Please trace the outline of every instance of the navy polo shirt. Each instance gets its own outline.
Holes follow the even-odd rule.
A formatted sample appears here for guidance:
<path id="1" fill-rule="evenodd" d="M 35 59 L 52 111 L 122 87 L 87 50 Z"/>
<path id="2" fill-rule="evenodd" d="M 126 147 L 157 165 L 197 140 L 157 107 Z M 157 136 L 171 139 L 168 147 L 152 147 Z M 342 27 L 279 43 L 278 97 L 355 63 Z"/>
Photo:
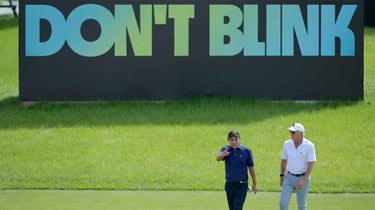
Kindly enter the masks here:
<path id="1" fill-rule="evenodd" d="M 241 145 L 235 150 L 229 146 L 224 146 L 221 150 L 221 152 L 228 149 L 229 147 L 230 154 L 224 158 L 225 163 L 226 181 L 231 182 L 248 181 L 248 167 L 250 166 L 254 166 L 254 164 L 251 150 Z"/>

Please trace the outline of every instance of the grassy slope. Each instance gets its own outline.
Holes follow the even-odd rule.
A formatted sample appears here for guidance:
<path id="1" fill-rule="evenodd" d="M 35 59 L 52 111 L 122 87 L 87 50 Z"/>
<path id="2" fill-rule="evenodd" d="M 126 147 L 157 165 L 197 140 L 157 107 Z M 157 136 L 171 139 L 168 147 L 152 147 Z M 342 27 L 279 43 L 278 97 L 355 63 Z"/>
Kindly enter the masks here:
<path id="1" fill-rule="evenodd" d="M 17 19 L 10 15 L 4 16 L 0 16 L 0 99 L 3 100 L 9 97 L 13 97 L 18 96 L 18 37 L 18 28 L 17 30 L 18 23 Z"/>
<path id="2" fill-rule="evenodd" d="M 296 104 L 292 102 L 273 103 L 266 101 L 239 99 L 200 99 L 180 101 L 152 102 L 114 102 L 94 104 L 41 104 L 25 109 L 18 108 L 17 41 L 17 23 L 10 17 L 0 19 L 0 148 L 0 189 L 169 189 L 221 190 L 224 178 L 223 164 L 215 161 L 215 156 L 222 145 L 226 144 L 225 135 L 232 128 L 238 129 L 242 135 L 242 143 L 252 148 L 255 157 L 259 186 L 261 191 L 279 191 L 278 183 L 279 163 L 281 145 L 289 136 L 285 128 L 295 121 L 303 122 L 307 129 L 306 137 L 316 144 L 318 161 L 313 173 L 312 192 L 374 192 L 375 168 L 373 148 L 375 141 L 375 117 L 375 90 L 374 65 L 375 30 L 367 28 L 365 38 L 365 100 L 361 102 L 322 102 L 315 104 Z"/>

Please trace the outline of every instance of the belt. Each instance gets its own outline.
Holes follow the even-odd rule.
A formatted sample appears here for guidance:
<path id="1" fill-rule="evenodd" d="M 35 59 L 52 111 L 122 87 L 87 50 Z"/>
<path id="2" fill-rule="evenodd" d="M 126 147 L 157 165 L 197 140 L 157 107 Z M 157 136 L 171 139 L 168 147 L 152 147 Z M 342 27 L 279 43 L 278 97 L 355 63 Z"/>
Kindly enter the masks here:
<path id="1" fill-rule="evenodd" d="M 288 171 L 288 173 L 294 176 L 299 177 L 306 175 L 304 174 L 306 173 L 298 174 L 294 174 Z"/>
<path id="2" fill-rule="evenodd" d="M 249 181 L 245 181 L 233 182 L 227 181 L 226 183 L 230 184 L 231 185 L 238 185 L 247 184 L 248 182 Z"/>

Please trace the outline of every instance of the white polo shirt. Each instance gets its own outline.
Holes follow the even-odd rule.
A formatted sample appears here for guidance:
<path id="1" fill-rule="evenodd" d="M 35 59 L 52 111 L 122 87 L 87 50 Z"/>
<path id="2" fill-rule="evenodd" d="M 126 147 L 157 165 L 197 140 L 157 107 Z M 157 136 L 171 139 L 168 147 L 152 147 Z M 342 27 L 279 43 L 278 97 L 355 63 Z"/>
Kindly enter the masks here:
<path id="1" fill-rule="evenodd" d="M 315 148 L 314 144 L 310 141 L 304 138 L 301 144 L 296 149 L 292 139 L 285 141 L 282 151 L 282 160 L 287 160 L 287 170 L 294 174 L 301 174 L 306 172 L 308 166 L 308 162 L 315 162 L 316 160 L 315 152 Z"/>

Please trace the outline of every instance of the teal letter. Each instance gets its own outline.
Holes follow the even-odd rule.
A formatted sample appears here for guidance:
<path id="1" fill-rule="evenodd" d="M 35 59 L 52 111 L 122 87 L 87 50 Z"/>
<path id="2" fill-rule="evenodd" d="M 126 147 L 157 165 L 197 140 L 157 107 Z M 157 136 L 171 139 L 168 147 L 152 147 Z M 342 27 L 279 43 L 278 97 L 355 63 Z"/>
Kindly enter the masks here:
<path id="1" fill-rule="evenodd" d="M 318 5 L 307 5 L 307 31 L 306 29 L 299 5 L 283 5 L 282 8 L 282 54 L 285 56 L 294 56 L 294 32 L 296 36 L 298 42 L 302 56 L 319 56 L 319 9 Z"/>
<path id="2" fill-rule="evenodd" d="M 136 20 L 132 5 L 115 5 L 115 26 L 116 30 L 114 34 L 115 34 L 115 56 L 127 56 L 127 33 L 129 36 L 129 38 L 132 45 L 135 56 L 152 56 L 152 5 L 140 5 L 140 24 L 139 28 Z"/>
<path id="3" fill-rule="evenodd" d="M 280 56 L 281 50 L 281 9 L 280 5 L 267 5 L 266 24 L 266 50 L 267 56 Z"/>
<path id="4" fill-rule="evenodd" d="M 169 5 L 169 18 L 173 18 L 175 19 L 174 30 L 174 49 L 175 47 L 174 54 L 176 56 L 188 56 L 189 54 L 189 20 L 190 18 L 194 18 L 194 5 Z"/>
<path id="5" fill-rule="evenodd" d="M 62 47 L 65 41 L 65 18 L 59 10 L 54 7 L 46 5 L 25 5 L 25 52 L 26 56 L 48 56 L 53 54 L 59 51 Z M 44 42 L 40 42 L 40 19 L 45 19 L 50 23 L 51 27 L 51 34 L 49 39 Z"/>
<path id="6" fill-rule="evenodd" d="M 335 56 L 335 39 L 336 37 L 340 38 L 341 49 L 340 52 L 341 56 L 355 56 L 355 39 L 354 34 L 352 30 L 348 28 L 355 11 L 358 5 L 343 5 L 339 14 L 336 21 L 335 18 L 335 5 L 322 5 L 321 17 L 322 21 L 321 32 L 321 56 Z"/>
<path id="7" fill-rule="evenodd" d="M 244 5 L 244 55 L 247 56 L 264 56 L 265 54 L 265 46 L 264 42 L 258 42 L 258 6 L 256 5 Z"/>
<path id="8" fill-rule="evenodd" d="M 244 37 L 242 33 L 238 28 L 241 26 L 243 18 L 241 10 L 237 7 L 232 5 L 210 5 L 209 13 L 209 52 L 210 56 L 229 56 L 238 54 L 243 48 Z M 230 38 L 229 43 L 225 44 L 224 39 L 225 35 Z M 224 19 L 226 16 L 229 20 L 228 23 L 224 23 Z"/>
<path id="9" fill-rule="evenodd" d="M 88 4 L 80 6 L 73 10 L 67 19 L 67 27 L 69 30 L 71 32 L 67 34 L 67 42 L 71 49 L 78 54 L 84 56 L 90 57 L 99 56 L 105 53 L 112 47 L 114 38 L 114 22 L 113 15 L 105 8 L 99 5 L 93 4 Z M 97 20 L 101 27 L 101 33 L 99 37 L 96 41 L 88 41 L 83 38 L 81 32 L 81 27 L 84 21 L 90 19 Z"/>

